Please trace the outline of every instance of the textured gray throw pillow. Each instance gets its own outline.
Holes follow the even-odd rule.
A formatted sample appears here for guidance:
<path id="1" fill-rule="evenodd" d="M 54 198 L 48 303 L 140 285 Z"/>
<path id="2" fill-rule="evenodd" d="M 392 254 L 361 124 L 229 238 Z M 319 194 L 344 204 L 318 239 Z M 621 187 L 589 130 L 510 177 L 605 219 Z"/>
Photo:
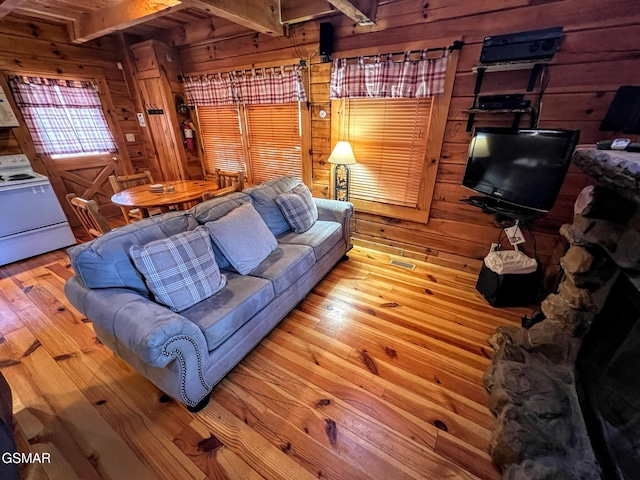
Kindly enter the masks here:
<path id="1" fill-rule="evenodd" d="M 305 184 L 301 183 L 288 192 L 281 194 L 276 198 L 276 202 L 287 222 L 291 228 L 295 233 L 302 233 L 307 231 L 314 225 L 318 218 L 318 212 L 317 207 L 308 188 Z"/>
<path id="2" fill-rule="evenodd" d="M 196 229 L 175 235 L 165 239 L 154 241 L 143 246 L 137 245 L 131 245 L 129 252 L 134 264 L 144 277 L 148 288 L 153 294 L 157 302 L 165 305 L 175 312 L 179 312 L 211 296 L 223 288 L 226 284 L 226 278 L 221 275 L 215 259 L 211 242 L 208 232 L 203 226 Z"/>
<path id="3" fill-rule="evenodd" d="M 254 207 L 249 203 L 244 203 L 216 221 L 208 222 L 204 225 L 209 229 L 212 240 L 239 274 L 246 275 L 254 269 L 273 251 L 277 248 L 277 240 Z"/>

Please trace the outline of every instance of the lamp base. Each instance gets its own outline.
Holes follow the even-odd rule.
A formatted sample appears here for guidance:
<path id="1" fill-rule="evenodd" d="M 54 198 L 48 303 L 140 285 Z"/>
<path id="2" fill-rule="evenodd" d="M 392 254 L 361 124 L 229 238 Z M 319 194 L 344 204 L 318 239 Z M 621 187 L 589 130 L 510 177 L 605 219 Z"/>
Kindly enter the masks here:
<path id="1" fill-rule="evenodd" d="M 342 201 L 349 201 L 349 180 L 350 170 L 348 165 L 342 164 L 336 164 L 334 171 L 334 199 Z"/>

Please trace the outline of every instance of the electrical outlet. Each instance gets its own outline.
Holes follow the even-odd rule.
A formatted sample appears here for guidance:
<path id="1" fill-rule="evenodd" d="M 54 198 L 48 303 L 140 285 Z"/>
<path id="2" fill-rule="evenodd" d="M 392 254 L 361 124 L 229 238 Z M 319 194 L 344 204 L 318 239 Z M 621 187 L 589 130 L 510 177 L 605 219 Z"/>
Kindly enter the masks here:
<path id="1" fill-rule="evenodd" d="M 138 114 L 137 112 L 138 123 L 139 121 L 139 126 L 144 127 L 146 127 L 146 121 L 143 113 L 139 112 Z"/>
<path id="2" fill-rule="evenodd" d="M 117 64 L 116 64 L 118 69 L 121 70 L 123 70 L 123 64 L 121 62 L 117 62 Z"/>

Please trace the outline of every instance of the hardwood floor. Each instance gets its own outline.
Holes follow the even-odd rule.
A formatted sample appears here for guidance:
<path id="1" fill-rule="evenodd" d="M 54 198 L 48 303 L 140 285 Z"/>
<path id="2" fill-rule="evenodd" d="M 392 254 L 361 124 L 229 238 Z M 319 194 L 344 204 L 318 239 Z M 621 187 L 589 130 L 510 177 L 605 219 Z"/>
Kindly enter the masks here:
<path id="1" fill-rule="evenodd" d="M 210 403 L 201 413 L 193 414 L 158 390 L 98 341 L 90 323 L 69 304 L 63 293 L 63 282 L 73 274 L 65 252 L 59 251 L 0 268 L 0 368 L 13 390 L 16 438 L 21 452 L 50 452 L 51 463 L 22 466 L 22 478 L 186 479 L 191 478 L 240 479 L 262 478 L 299 480 L 309 478 L 358 479 L 465 478 L 497 479 L 499 475 L 486 452 L 493 418 L 487 408 L 482 378 L 492 352 L 485 340 L 499 324 L 518 324 L 522 315 L 530 312 L 522 309 L 491 309 L 475 290 L 475 275 L 417 261 L 415 271 L 389 265 L 390 255 L 356 246 L 347 261 L 341 263 L 214 389 Z"/>

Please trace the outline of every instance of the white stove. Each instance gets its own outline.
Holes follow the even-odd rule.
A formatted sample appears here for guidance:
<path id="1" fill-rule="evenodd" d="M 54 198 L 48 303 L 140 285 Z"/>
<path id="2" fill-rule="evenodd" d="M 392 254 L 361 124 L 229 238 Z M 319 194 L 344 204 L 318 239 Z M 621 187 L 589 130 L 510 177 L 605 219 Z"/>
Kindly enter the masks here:
<path id="1" fill-rule="evenodd" d="M 33 171 L 29 160 L 26 155 L 20 154 L 14 155 L 0 155 L 0 189 L 29 183 L 48 182 L 47 177 Z"/>
<path id="2" fill-rule="evenodd" d="M 75 244 L 75 239 L 62 209 L 47 177 L 33 171 L 28 158 L 22 154 L 17 155 L 0 155 L 0 266 L 19 260 Z"/>

